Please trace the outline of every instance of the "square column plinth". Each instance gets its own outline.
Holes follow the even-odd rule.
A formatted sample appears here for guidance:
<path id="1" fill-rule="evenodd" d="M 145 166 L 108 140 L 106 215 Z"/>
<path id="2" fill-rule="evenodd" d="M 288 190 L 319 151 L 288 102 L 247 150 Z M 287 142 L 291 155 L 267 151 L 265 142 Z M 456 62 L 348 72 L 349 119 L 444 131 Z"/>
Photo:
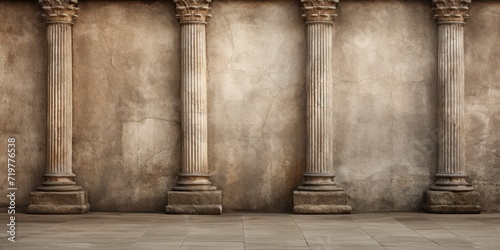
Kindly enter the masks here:
<path id="1" fill-rule="evenodd" d="M 351 207 L 348 203 L 348 198 L 347 194 L 343 191 L 294 191 L 293 198 L 293 213 L 302 214 L 347 214 L 351 213 Z"/>
<path id="2" fill-rule="evenodd" d="M 425 199 L 424 210 L 429 213 L 458 214 L 479 214 L 481 211 L 480 200 L 480 196 L 479 192 L 475 191 L 460 192 L 444 191 L 437 191 L 427 190 L 425 194 Z"/>
<path id="3" fill-rule="evenodd" d="M 89 211 L 90 206 L 88 202 L 88 198 L 87 191 L 74 191 L 70 192 L 30 192 L 30 204 L 27 209 L 27 213 L 38 214 L 81 214 L 85 213 Z"/>
<path id="4" fill-rule="evenodd" d="M 167 199 L 166 213 L 177 214 L 205 214 L 220 215 L 222 212 L 222 190 L 216 190 L 214 191 L 169 191 Z"/>

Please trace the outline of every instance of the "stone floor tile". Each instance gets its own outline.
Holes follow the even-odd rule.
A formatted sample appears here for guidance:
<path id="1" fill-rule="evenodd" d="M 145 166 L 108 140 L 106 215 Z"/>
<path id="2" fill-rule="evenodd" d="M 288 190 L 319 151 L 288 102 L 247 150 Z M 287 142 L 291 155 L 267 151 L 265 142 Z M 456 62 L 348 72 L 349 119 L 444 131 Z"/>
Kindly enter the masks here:
<path id="1" fill-rule="evenodd" d="M 85 243 L 48 243 L 44 244 L 30 243 L 17 243 L 10 246 L 4 246 L 0 245 L 0 249 L 5 250 L 34 250 L 38 249 L 59 250 L 87 250 L 91 249 L 108 250 L 131 249 L 131 245 L 125 244 L 111 244 L 103 243 L 99 244 Z"/>
<path id="2" fill-rule="evenodd" d="M 234 250 L 244 250 L 244 244 L 241 240 L 241 242 L 185 242 L 181 245 L 180 249 L 183 250 L 191 250 L 195 249 L 199 250 L 201 249 L 206 250 L 204 249 L 213 250 Z"/>
<path id="3" fill-rule="evenodd" d="M 390 246 L 386 246 L 385 249 L 390 250 L 445 250 L 447 249 L 441 246 L 437 245 L 435 246 L 396 246 L 392 247 Z"/>
<path id="4" fill-rule="evenodd" d="M 264 247 L 268 247 L 272 246 L 275 247 L 279 246 L 288 247 L 306 247 L 308 246 L 307 242 L 303 239 L 292 238 L 288 239 L 281 239 L 259 238 L 255 238 L 249 239 L 245 238 L 245 246 L 254 247 L 259 246 Z"/>
<path id="5" fill-rule="evenodd" d="M 335 240 L 315 239 L 308 239 L 307 242 L 309 245 L 330 246 L 381 246 L 381 244 L 375 240 L 373 239 L 353 240 Z"/>
<path id="6" fill-rule="evenodd" d="M 180 250 L 244 250 L 244 247 L 224 247 L 217 246 L 213 247 L 181 247 Z"/>
<path id="7" fill-rule="evenodd" d="M 133 249 L 142 250 L 149 250 L 168 249 L 179 249 L 181 246 L 183 242 L 181 240 L 180 242 L 164 241 L 162 242 L 158 241 L 156 242 L 137 242 L 133 244 L 131 248 Z"/>
<path id="8" fill-rule="evenodd" d="M 376 242 L 373 238 L 369 236 L 363 235 L 356 237 L 357 236 L 347 237 L 337 237 L 329 235 L 325 235 L 327 236 L 306 237 L 308 236 L 305 237 L 307 242 L 325 242 L 330 244 L 328 245 L 335 245 L 339 243 L 340 242 L 360 242 L 364 243 L 369 242 Z"/>
<path id="9" fill-rule="evenodd" d="M 233 213 L 216 216 L 190 215 L 172 215 L 156 213 L 91 213 L 84 215 L 35 215 L 21 214 L 17 215 L 17 243 L 10 243 L 5 237 L 0 239 L 0 249 L 57 249 L 209 249 L 351 249 L 447 249 L 500 249 L 500 213 L 491 213 L 472 215 L 439 215 L 420 213 L 386 213 L 335 215 L 252 214 Z M 0 214 L 0 221 L 6 221 L 8 217 L 4 214 Z"/>
<path id="10" fill-rule="evenodd" d="M 444 228 L 434 223 L 420 222 L 422 223 L 417 222 L 414 222 L 410 223 L 404 223 L 404 227 L 405 226 L 412 230 L 439 230 Z"/>
<path id="11" fill-rule="evenodd" d="M 439 245 L 445 249 L 456 250 L 469 250 L 480 249 L 484 249 L 484 248 L 471 244 L 441 244 Z M 496 249 L 498 250 L 498 246 Z"/>
<path id="12" fill-rule="evenodd" d="M 500 250 L 500 234 L 495 237 L 476 237 L 466 238 L 466 239 L 475 245 L 480 246 L 488 247 L 497 246 Z"/>
<path id="13" fill-rule="evenodd" d="M 207 235 L 205 236 L 189 236 L 185 238 L 186 241 L 191 242 L 211 242 L 215 241 L 215 242 L 219 241 L 236 242 L 242 241 L 244 240 L 243 235 L 233 236 L 215 236 Z"/>
<path id="14" fill-rule="evenodd" d="M 142 236 L 135 241 L 140 242 L 159 242 L 163 241 L 172 242 L 181 242 L 185 240 L 187 238 L 184 236 L 180 236 L 162 235 L 158 235 L 156 236 Z"/>
<path id="15" fill-rule="evenodd" d="M 308 247 L 300 247 L 282 246 L 245 246 L 245 250 L 309 250 L 312 248 Z"/>
<path id="16" fill-rule="evenodd" d="M 315 245 L 311 245 L 310 248 L 312 250 L 328 250 L 337 249 L 342 250 L 346 249 L 351 250 L 384 250 L 387 249 L 379 245 L 366 245 L 362 246 L 358 245 L 349 245 L 331 246 Z"/>

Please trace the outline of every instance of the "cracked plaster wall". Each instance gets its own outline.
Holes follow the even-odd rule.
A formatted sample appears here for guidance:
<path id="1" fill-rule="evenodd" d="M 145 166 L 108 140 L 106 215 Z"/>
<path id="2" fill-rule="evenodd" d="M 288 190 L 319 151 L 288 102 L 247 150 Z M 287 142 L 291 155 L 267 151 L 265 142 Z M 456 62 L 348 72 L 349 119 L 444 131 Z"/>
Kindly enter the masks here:
<path id="1" fill-rule="evenodd" d="M 0 1 L 0 15 L 2 19 L 0 26 L 0 147 L 1 151 L 0 156 L 0 208 L 4 209 L 8 206 L 7 187 L 7 139 L 11 137 L 16 138 L 16 181 L 18 189 L 16 196 L 16 206 L 26 207 L 29 202 L 29 193 L 40 183 L 40 179 L 45 169 L 46 155 L 46 94 L 47 90 L 46 81 L 46 47 L 44 43 L 45 37 L 45 25 L 40 15 L 37 4 L 27 2 L 18 2 Z"/>
<path id="2" fill-rule="evenodd" d="M 436 54 L 437 50 L 436 29 L 428 3 L 424 1 L 407 2 L 403 1 L 377 2 L 353 1 L 340 4 L 334 41 L 338 46 L 334 66 L 337 70 L 334 76 L 334 163 L 337 168 L 337 180 L 344 185 L 351 198 L 351 204 L 355 210 L 395 211 L 402 210 L 418 210 L 422 202 L 422 194 L 432 182 L 432 176 L 437 168 L 437 156 L 434 136 L 437 123 L 437 61 Z"/>
<path id="3" fill-rule="evenodd" d="M 483 196 L 482 203 L 483 209 L 500 211 L 500 1 L 476 1 L 470 11 L 471 17 L 466 25 L 465 40 L 465 63 L 466 67 L 465 74 L 465 118 L 466 166 L 472 182 Z"/>
<path id="4" fill-rule="evenodd" d="M 79 17 L 74 28 L 73 139 L 73 167 L 77 182 L 88 191 L 92 211 L 163 211 L 167 192 L 176 183 L 181 161 L 180 101 L 180 30 L 173 3 L 169 1 L 81 1 Z M 392 211 L 420 209 L 423 191 L 432 183 L 436 165 L 437 52 L 436 29 L 428 1 L 341 1 L 335 25 L 334 49 L 334 156 L 338 182 L 345 187 L 355 211 Z M 300 182 L 305 166 L 305 36 L 299 1 L 224 1 L 213 1 L 212 17 L 207 27 L 209 164 L 213 183 L 223 190 L 224 210 L 282 212 L 291 210 L 292 192 Z M 18 206 L 28 206 L 28 193 L 41 183 L 45 166 L 46 86 L 45 27 L 37 4 L 30 1 L 0 1 L 0 15 L 6 18 L 0 26 L 0 70 L 2 107 L 0 111 L 0 139 L 5 149 L 7 137 L 15 136 L 18 140 Z M 483 197 L 483 209 L 500 211 L 499 132 L 500 47 L 496 46 L 500 38 L 500 1 L 475 1 L 471 6 L 471 16 L 466 25 L 466 143 L 467 171 Z M 5 185 L 0 185 L 0 208 L 7 205 Z M 6 183 L 6 174 L 0 174 L 0 183 Z M 0 162 L 6 162 L 6 154 L 0 154 Z"/>

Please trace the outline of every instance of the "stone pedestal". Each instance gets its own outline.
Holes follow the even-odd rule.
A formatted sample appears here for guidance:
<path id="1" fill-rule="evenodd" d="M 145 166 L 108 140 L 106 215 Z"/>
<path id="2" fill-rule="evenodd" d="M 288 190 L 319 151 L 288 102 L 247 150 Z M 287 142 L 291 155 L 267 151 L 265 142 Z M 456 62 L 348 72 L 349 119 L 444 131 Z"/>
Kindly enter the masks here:
<path id="1" fill-rule="evenodd" d="M 294 191 L 293 198 L 293 212 L 300 214 L 347 214 L 351 213 L 351 206 L 347 205 L 348 203 L 348 197 L 346 193 L 342 191 Z"/>
<path id="2" fill-rule="evenodd" d="M 82 214 L 88 212 L 90 207 L 88 200 L 87 191 L 76 191 L 72 192 L 30 192 L 30 204 L 27 209 L 27 213 L 42 214 Z"/>
<path id="3" fill-rule="evenodd" d="M 47 108 L 47 161 L 46 170 L 43 176 L 45 180 L 40 187 L 37 187 L 37 192 L 30 193 L 30 204 L 27 209 L 28 213 L 86 213 L 89 209 L 87 194 L 74 180 L 75 176 L 72 171 L 72 59 L 72 26 L 78 11 L 78 0 L 64 0 L 58 1 L 40 0 L 47 27 L 47 45 L 48 64 L 47 83 L 48 87 Z"/>
<path id="4" fill-rule="evenodd" d="M 425 198 L 424 211 L 431 213 L 441 213 L 445 214 L 449 213 L 456 214 L 462 214 L 468 213 L 477 214 L 481 212 L 480 199 L 480 195 L 477 191 L 464 192 L 436 191 L 428 190 L 425 194 Z"/>
<path id="5" fill-rule="evenodd" d="M 294 193 L 294 213 L 350 213 L 351 208 L 347 203 L 347 196 L 341 187 L 334 181 L 332 148 L 333 144 L 332 130 L 333 126 L 332 111 L 333 61 L 333 19 L 337 16 L 336 9 L 337 0 L 301 0 L 302 6 L 302 16 L 305 20 L 306 26 L 307 53 L 306 64 L 307 119 L 306 171 L 303 176 L 305 180 Z"/>
<path id="6" fill-rule="evenodd" d="M 465 82 L 464 51 L 464 26 L 467 15 L 470 0 L 433 0 L 434 18 L 438 26 L 438 127 L 439 131 L 438 148 L 438 166 L 435 182 L 426 193 L 424 208 L 427 212 L 436 213 L 479 213 L 481 209 L 479 197 L 479 193 L 475 192 L 473 186 L 467 182 L 467 175 L 465 170 L 464 119 L 464 86 Z"/>
<path id="7" fill-rule="evenodd" d="M 183 137 L 182 158 L 182 171 L 179 175 L 179 181 L 172 191 L 168 192 L 168 205 L 165 209 L 167 213 L 221 214 L 222 191 L 216 191 L 216 187 L 209 180 L 209 174 L 207 150 L 207 89 L 206 20 L 210 15 L 210 0 L 173 0 L 176 4 L 177 17 L 181 25 L 181 70 L 182 128 Z"/>
<path id="8" fill-rule="evenodd" d="M 168 204 L 166 207 L 166 213 L 185 214 L 222 214 L 222 191 L 217 190 L 215 191 L 193 191 L 189 192 L 177 191 L 172 191 L 168 192 Z"/>

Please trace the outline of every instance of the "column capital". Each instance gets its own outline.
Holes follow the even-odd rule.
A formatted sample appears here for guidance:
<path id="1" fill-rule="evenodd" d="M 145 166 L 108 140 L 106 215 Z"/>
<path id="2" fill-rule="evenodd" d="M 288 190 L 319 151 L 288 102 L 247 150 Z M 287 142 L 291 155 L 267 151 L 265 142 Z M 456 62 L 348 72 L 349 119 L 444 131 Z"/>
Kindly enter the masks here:
<path id="1" fill-rule="evenodd" d="M 211 17 L 210 12 L 211 8 L 210 6 L 211 0 L 173 0 L 176 5 L 176 13 L 177 11 L 176 17 L 179 19 L 180 23 L 206 23 L 207 19 Z"/>
<path id="2" fill-rule="evenodd" d="M 301 0 L 302 10 L 302 16 L 306 22 L 306 23 L 311 22 L 333 22 L 333 19 L 337 17 L 336 7 L 340 0 Z"/>
<path id="3" fill-rule="evenodd" d="M 42 6 L 43 11 L 42 15 L 47 23 L 66 23 L 73 24 L 78 17 L 77 13 L 79 9 L 78 7 L 78 0 L 39 0 L 39 2 Z"/>
<path id="4" fill-rule="evenodd" d="M 434 18 L 437 23 L 464 23 L 469 16 L 467 13 L 469 9 L 468 5 L 471 3 L 471 0 L 433 0 L 433 4 Z"/>

